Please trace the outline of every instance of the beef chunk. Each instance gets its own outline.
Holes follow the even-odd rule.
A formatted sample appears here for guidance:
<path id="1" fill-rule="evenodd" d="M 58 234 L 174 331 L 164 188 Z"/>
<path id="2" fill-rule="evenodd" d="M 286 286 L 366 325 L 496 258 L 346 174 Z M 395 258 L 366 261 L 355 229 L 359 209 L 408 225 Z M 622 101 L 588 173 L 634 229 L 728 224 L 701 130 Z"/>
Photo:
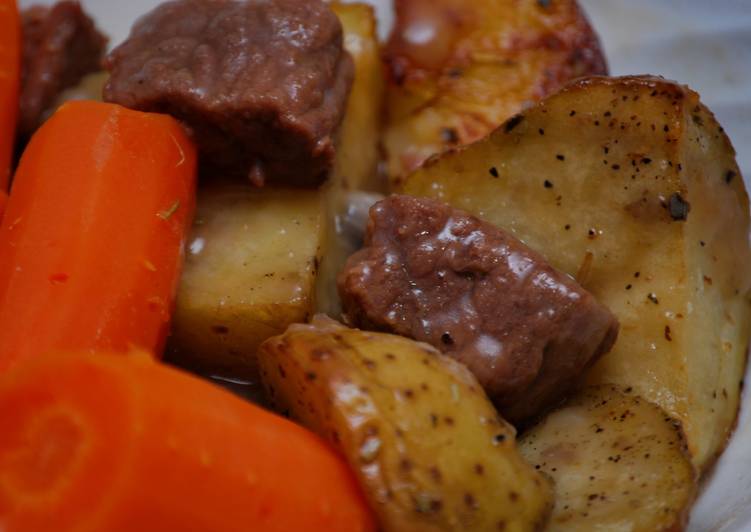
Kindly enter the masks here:
<path id="1" fill-rule="evenodd" d="M 30 136 L 41 124 L 59 94 L 64 90 L 77 84 L 87 74 L 101 70 L 103 57 L 108 39 L 98 31 L 92 19 L 85 14 L 77 1 L 63 1 L 51 6 L 32 6 L 22 12 L 22 74 L 18 133 L 22 141 Z"/>
<path id="2" fill-rule="evenodd" d="M 571 278 L 550 266 L 543 257 L 503 230 L 437 201 L 403 196 L 391 196 L 372 207 L 364 248 L 350 257 L 339 279 L 339 289 L 343 302 L 346 320 L 352 325 L 404 335 L 429 343 L 467 365 L 507 419 L 517 422 L 529 419 L 566 393 L 585 369 L 611 348 L 617 336 L 618 324 L 614 316 Z"/>
<path id="3" fill-rule="evenodd" d="M 106 64 L 112 75 L 105 89 L 105 99 L 134 109 L 169 113 L 182 120 L 192 129 L 199 146 L 202 162 L 225 175 L 248 177 L 257 185 L 267 182 L 313 187 L 324 180 L 334 161 L 334 136 L 343 116 L 354 73 L 353 61 L 342 47 L 342 28 L 336 15 L 321 0 L 259 0 L 237 1 L 175 0 L 161 5 L 138 21 L 127 40 L 109 55 Z"/>

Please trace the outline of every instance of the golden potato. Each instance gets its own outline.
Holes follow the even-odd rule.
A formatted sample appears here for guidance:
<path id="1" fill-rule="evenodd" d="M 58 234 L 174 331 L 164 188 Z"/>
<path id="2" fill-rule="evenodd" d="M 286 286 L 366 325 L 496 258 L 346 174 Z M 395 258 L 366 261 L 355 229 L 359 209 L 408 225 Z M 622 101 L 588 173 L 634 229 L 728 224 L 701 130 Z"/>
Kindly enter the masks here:
<path id="1" fill-rule="evenodd" d="M 548 514 L 551 502 L 551 491 L 547 481 L 523 461 L 516 448 L 514 429 L 499 417 L 469 370 L 426 345 L 397 336 L 351 330 L 329 319 L 318 316 L 311 325 L 292 325 L 284 335 L 267 340 L 258 351 L 262 379 L 273 403 L 338 447 L 356 474 L 385 531 L 460 531 L 533 530 L 539 528 Z"/>
<path id="2" fill-rule="evenodd" d="M 381 127 L 384 85 L 375 15 L 371 6 L 363 3 L 344 4 L 336 2 L 330 5 L 344 26 L 344 46 L 354 59 L 355 67 L 355 77 L 348 102 L 347 110 L 340 129 L 335 166 L 330 180 L 325 189 L 328 217 L 328 228 L 325 240 L 325 247 L 317 287 L 317 310 L 337 317 L 341 311 L 336 289 L 336 276 L 347 258 L 355 249 L 353 244 L 341 234 L 341 222 L 348 205 L 350 192 L 356 190 L 380 191 L 385 188 L 385 181 L 377 172 L 380 155 L 379 136 Z"/>
<path id="3" fill-rule="evenodd" d="M 353 58 L 355 66 L 355 76 L 343 121 L 340 128 L 333 180 L 346 190 L 369 190 L 378 191 L 384 188 L 384 184 L 378 175 L 377 170 L 380 155 L 379 150 L 379 135 L 381 126 L 384 91 L 383 69 L 381 63 L 376 20 L 372 6 L 362 3 L 344 4 L 335 2 L 330 5 L 342 24 L 344 33 L 344 46 Z"/>
<path id="4" fill-rule="evenodd" d="M 615 383 L 633 387 L 638 394 L 655 403 L 682 423 L 693 463 L 702 469 L 721 451 L 735 423 L 751 325 L 751 253 L 749 249 L 749 201 L 730 142 L 695 92 L 672 82 L 650 77 L 594 78 L 577 81 L 564 90 L 509 120 L 486 140 L 436 159 L 407 179 L 402 188 L 406 194 L 435 196 L 513 232 L 516 236 L 547 257 L 554 266 L 573 275 L 618 317 L 622 327 L 615 348 L 595 365 L 588 379 L 590 383 Z"/>
<path id="5" fill-rule="evenodd" d="M 382 76 L 374 14 L 370 6 L 363 4 L 332 4 L 344 28 L 344 43 L 355 62 L 355 78 L 338 141 L 335 167 L 328 184 L 320 192 L 264 189 L 257 191 L 238 185 L 215 184 L 199 191 L 198 217 L 190 242 L 197 253 L 189 253 L 180 287 L 169 352 L 171 361 L 199 370 L 253 380 L 256 376 L 255 351 L 263 340 L 284 331 L 289 324 L 308 320 L 319 293 L 322 308 L 336 313 L 335 276 L 350 250 L 335 230 L 335 219 L 345 208 L 348 189 L 377 189 L 378 133 L 381 118 Z"/>
<path id="6" fill-rule="evenodd" d="M 522 108 L 556 90 L 569 80 L 583 75 L 605 74 L 607 70 L 597 37 L 575 0 L 542 1 L 538 0 L 397 0 L 395 28 L 384 52 L 389 74 L 387 80 L 387 124 L 383 141 L 388 160 L 388 171 L 392 180 L 413 170 L 431 155 L 481 138 Z"/>
<path id="7" fill-rule="evenodd" d="M 314 286 L 324 233 L 325 217 L 321 192 L 306 190 L 256 189 L 244 184 L 214 184 L 200 189 L 196 218 L 188 244 L 184 269 L 180 282 L 169 348 L 171 360 L 189 367 L 226 376 L 253 379 L 257 377 L 255 356 L 257 348 L 266 338 L 283 332 L 289 324 L 307 320 L 312 314 L 314 302 Z"/>
<path id="8" fill-rule="evenodd" d="M 696 477 L 691 463 L 686 454 L 684 441 L 679 428 L 660 408 L 616 386 L 605 385 L 585 389 L 561 408 L 551 413 L 537 426 L 522 436 L 518 445 L 524 457 L 555 481 L 555 506 L 546 531 L 579 531 L 583 530 L 647 532 L 682 529 L 686 522 L 690 505 L 696 493 Z"/>

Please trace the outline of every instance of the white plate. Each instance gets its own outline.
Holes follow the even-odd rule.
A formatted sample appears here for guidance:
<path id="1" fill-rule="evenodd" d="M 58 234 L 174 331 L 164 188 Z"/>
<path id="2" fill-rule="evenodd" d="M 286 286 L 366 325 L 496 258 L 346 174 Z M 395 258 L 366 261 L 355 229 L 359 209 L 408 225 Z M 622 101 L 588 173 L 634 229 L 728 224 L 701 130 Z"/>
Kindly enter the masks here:
<path id="1" fill-rule="evenodd" d="M 662 75 L 689 85 L 700 93 L 703 101 L 715 114 L 732 139 L 738 153 L 738 160 L 748 187 L 751 170 L 751 0 L 717 0 L 710 2 L 699 0 L 580 0 L 603 41 L 613 75 L 646 73 Z M 704 489 L 691 517 L 689 531 L 696 532 L 714 530 L 725 532 L 751 531 L 751 394 L 745 393 L 738 429 Z M 152 0 L 83 0 L 83 4 L 116 44 L 126 37 L 132 21 L 160 2 Z M 382 33 L 386 33 L 392 15 L 390 0 L 370 0 L 378 9 Z M 22 6 L 38 3 L 54 3 L 50 0 L 37 1 L 21 0 Z"/>

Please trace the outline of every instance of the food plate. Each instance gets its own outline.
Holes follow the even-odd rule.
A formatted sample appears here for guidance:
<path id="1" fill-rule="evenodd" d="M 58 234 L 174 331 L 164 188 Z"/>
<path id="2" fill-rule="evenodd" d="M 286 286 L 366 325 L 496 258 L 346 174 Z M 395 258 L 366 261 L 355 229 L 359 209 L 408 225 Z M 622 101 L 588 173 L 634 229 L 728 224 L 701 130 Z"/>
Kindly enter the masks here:
<path id="1" fill-rule="evenodd" d="M 710 3 L 699 1 L 677 0 L 580 0 L 604 44 L 613 75 L 648 73 L 661 75 L 689 85 L 700 93 L 705 104 L 713 110 L 733 141 L 747 186 L 751 187 L 751 75 L 747 66 L 751 63 L 751 13 L 747 0 L 725 0 Z M 751 398 L 745 393 L 735 435 L 703 487 L 703 492 L 693 511 L 689 526 L 690 531 L 716 530 L 725 532 L 751 530 Z M 112 43 L 118 43 L 125 37 L 132 22 L 158 2 L 154 0 L 83 0 L 86 8 L 109 35 Z M 386 33 L 391 20 L 391 2 L 387 0 L 372 0 L 378 11 L 382 34 Z M 38 2 L 20 0 L 23 7 Z"/>

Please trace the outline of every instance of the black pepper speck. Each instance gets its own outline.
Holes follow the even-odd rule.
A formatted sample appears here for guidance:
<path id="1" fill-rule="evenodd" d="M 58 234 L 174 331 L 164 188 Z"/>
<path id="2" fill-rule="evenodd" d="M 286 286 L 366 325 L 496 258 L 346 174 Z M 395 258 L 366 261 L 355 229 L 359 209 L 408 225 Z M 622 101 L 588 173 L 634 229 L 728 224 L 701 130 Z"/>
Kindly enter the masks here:
<path id="1" fill-rule="evenodd" d="M 668 204 L 668 208 L 671 218 L 676 221 L 684 221 L 686 220 L 690 210 L 690 204 L 678 193 L 671 194 Z"/>
<path id="2" fill-rule="evenodd" d="M 443 128 L 441 131 L 441 137 L 444 143 L 451 144 L 457 144 L 459 141 L 459 137 L 457 131 L 453 128 Z"/>
<path id="3" fill-rule="evenodd" d="M 523 121 L 524 117 L 521 115 L 515 115 L 506 122 L 504 126 L 504 131 L 507 133 L 511 132 L 515 128 Z"/>

